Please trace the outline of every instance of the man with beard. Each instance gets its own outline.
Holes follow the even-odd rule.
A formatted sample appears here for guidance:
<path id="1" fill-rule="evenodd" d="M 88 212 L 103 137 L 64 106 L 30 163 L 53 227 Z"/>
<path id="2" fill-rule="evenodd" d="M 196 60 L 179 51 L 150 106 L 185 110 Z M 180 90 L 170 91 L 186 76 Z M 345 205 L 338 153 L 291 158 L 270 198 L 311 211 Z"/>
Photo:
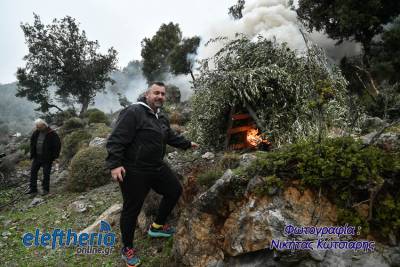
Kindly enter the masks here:
<path id="1" fill-rule="evenodd" d="M 33 133 L 30 140 L 30 154 L 32 161 L 30 181 L 30 190 L 26 193 L 32 195 L 37 194 L 37 187 L 38 171 L 42 166 L 43 169 L 42 195 L 48 195 L 50 188 L 50 175 L 53 161 L 59 156 L 61 148 L 61 144 L 60 139 L 56 132 L 48 126 L 46 122 L 41 119 L 35 120 L 36 129 Z"/>
<path id="2" fill-rule="evenodd" d="M 137 266 L 141 263 L 133 245 L 133 241 L 136 222 L 146 196 L 151 188 L 163 197 L 155 221 L 149 226 L 148 235 L 152 237 L 169 237 L 174 233 L 174 229 L 166 224 L 166 219 L 176 204 L 182 192 L 182 186 L 173 172 L 163 160 L 166 149 L 166 144 L 182 149 L 197 148 L 197 144 L 187 140 L 182 136 L 176 134 L 170 127 L 169 121 L 160 111 L 166 96 L 166 86 L 160 82 L 153 82 L 145 93 L 144 97 L 138 102 L 122 110 L 107 143 L 108 156 L 106 160 L 107 167 L 111 170 L 111 175 L 114 180 L 119 182 L 123 198 L 123 206 L 120 219 L 120 224 L 123 246 L 121 253 L 128 266 Z"/>

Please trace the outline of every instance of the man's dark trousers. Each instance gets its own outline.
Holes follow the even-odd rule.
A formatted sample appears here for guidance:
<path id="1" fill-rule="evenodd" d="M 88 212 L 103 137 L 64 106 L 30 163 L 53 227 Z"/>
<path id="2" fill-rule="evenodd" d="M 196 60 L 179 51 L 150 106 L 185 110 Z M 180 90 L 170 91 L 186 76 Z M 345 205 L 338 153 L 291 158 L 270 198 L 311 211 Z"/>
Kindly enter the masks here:
<path id="1" fill-rule="evenodd" d="M 37 186 L 38 172 L 41 166 L 43 169 L 43 179 L 42 186 L 43 190 L 48 191 L 49 191 L 50 173 L 51 173 L 52 163 L 51 161 L 46 161 L 40 158 L 34 158 L 32 164 L 31 168 L 30 189 L 32 191 L 37 191 Z"/>
<path id="2" fill-rule="evenodd" d="M 133 247 L 133 241 L 136 222 L 144 201 L 150 189 L 163 196 L 155 222 L 162 225 L 165 224 L 167 217 L 171 212 L 176 204 L 182 192 L 182 187 L 176 176 L 169 167 L 165 163 L 162 167 L 151 170 L 137 170 L 129 168 L 125 168 L 126 174 L 122 182 L 119 182 L 123 198 L 123 207 L 120 219 L 120 224 L 123 244 L 127 247 Z"/>

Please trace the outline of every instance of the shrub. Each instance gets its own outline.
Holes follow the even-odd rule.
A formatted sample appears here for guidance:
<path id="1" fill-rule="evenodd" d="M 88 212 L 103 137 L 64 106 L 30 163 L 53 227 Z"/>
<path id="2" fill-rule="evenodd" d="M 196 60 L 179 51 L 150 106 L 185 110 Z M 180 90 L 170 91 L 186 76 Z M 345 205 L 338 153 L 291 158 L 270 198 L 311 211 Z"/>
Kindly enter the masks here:
<path id="1" fill-rule="evenodd" d="M 84 128 L 85 126 L 85 122 L 81 119 L 77 117 L 73 117 L 65 121 L 62 127 L 60 132 L 60 136 L 63 137 L 67 135 L 69 133 L 77 129 Z"/>
<path id="2" fill-rule="evenodd" d="M 107 137 L 111 132 L 112 129 L 104 123 L 92 123 L 89 127 L 89 131 L 92 136 L 92 137 L 96 137 L 107 138 Z"/>
<path id="3" fill-rule="evenodd" d="M 88 117 L 89 121 L 89 125 L 91 123 L 104 123 L 108 125 L 110 124 L 110 122 L 107 117 L 105 113 L 103 111 L 97 110 L 99 111 L 94 111 L 90 113 Z"/>
<path id="4" fill-rule="evenodd" d="M 199 184 L 207 187 L 208 188 L 212 186 L 216 180 L 220 178 L 223 174 L 223 170 L 219 168 L 215 167 L 210 169 L 209 169 L 204 172 L 200 173 L 197 177 L 197 180 Z"/>
<path id="5" fill-rule="evenodd" d="M 252 177 L 259 175 L 273 178 L 267 179 L 265 186 L 278 178 L 282 180 L 295 177 L 301 179 L 302 186 L 307 186 L 316 190 L 322 188 L 341 211 L 337 214 L 340 222 L 352 223 L 363 228 L 364 234 L 370 230 L 382 229 L 382 234 L 386 237 L 391 230 L 400 238 L 400 211 L 399 207 L 400 201 L 400 195 L 397 189 L 400 185 L 400 180 L 395 177 L 400 177 L 400 155 L 398 151 L 387 152 L 374 146 L 365 146 L 359 141 L 355 140 L 351 137 L 342 137 L 340 138 L 326 139 L 319 143 L 311 141 L 305 141 L 290 145 L 276 151 L 267 153 L 258 153 L 257 158 L 250 166 L 240 173 Z M 376 196 L 373 203 L 371 220 L 359 217 L 353 207 L 356 204 L 371 198 L 371 192 L 375 192 Z"/>
<path id="6" fill-rule="evenodd" d="M 107 155 L 106 149 L 101 147 L 86 147 L 78 152 L 73 158 L 70 165 L 70 175 L 67 181 L 67 189 L 71 191 L 80 192 L 103 185 L 110 181 L 110 176 L 109 172 L 105 166 L 105 159 Z"/>
<path id="7" fill-rule="evenodd" d="M 44 119 L 49 123 L 59 126 L 63 125 L 66 120 L 71 119 L 69 118 L 77 117 L 77 115 L 75 110 L 70 108 L 66 110 L 58 112 L 54 114 L 47 114 Z"/>
<path id="8" fill-rule="evenodd" d="M 28 154 L 26 153 L 30 152 L 30 141 L 26 141 L 28 142 L 21 143 L 18 147 L 18 149 L 24 151 L 24 154 Z"/>
<path id="9" fill-rule="evenodd" d="M 78 151 L 80 148 L 89 142 L 92 136 L 85 130 L 78 130 L 66 135 L 63 139 L 63 141 L 61 155 L 63 160 L 68 162 Z"/>

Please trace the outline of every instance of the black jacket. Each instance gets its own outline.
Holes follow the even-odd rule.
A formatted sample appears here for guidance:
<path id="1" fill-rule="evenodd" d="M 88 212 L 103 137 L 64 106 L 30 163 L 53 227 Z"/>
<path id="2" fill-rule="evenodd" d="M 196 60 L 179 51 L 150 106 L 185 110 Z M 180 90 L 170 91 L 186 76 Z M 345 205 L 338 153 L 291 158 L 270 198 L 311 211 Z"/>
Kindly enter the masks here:
<path id="1" fill-rule="evenodd" d="M 52 161 L 59 157 L 60 152 L 61 148 L 61 144 L 60 139 L 56 132 L 52 129 L 48 127 L 47 132 L 47 133 L 44 140 L 43 146 L 42 159 L 46 161 Z M 39 135 L 39 131 L 35 130 L 31 136 L 30 143 L 30 158 L 37 158 L 36 145 L 37 140 Z"/>
<path id="2" fill-rule="evenodd" d="M 124 109 L 120 112 L 119 116 L 112 132 L 108 139 L 106 146 L 108 152 L 108 156 L 106 160 L 106 166 L 111 169 L 121 166 L 144 170 L 158 168 L 162 166 L 167 144 L 178 148 L 187 149 L 191 147 L 191 142 L 185 139 L 184 137 L 177 134 L 171 129 L 168 119 L 162 114 L 158 113 L 158 119 L 154 112 L 149 107 L 136 103 Z"/>

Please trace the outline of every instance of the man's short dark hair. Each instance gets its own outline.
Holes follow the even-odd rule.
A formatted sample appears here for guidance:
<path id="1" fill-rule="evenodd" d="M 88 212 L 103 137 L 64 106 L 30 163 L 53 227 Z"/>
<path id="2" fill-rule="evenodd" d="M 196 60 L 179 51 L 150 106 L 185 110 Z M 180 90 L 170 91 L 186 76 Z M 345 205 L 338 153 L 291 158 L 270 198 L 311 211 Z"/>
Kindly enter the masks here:
<path id="1" fill-rule="evenodd" d="M 158 81 L 154 81 L 149 83 L 149 88 L 154 85 L 161 86 L 166 88 L 166 85 L 162 82 Z"/>

